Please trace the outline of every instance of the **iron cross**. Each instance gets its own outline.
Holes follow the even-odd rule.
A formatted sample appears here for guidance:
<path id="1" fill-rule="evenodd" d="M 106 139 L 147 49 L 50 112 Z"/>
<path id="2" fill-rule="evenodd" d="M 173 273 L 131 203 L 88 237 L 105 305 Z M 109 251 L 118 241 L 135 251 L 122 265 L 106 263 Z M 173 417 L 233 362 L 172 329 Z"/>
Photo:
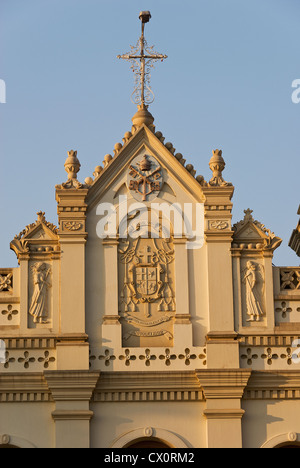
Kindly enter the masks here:
<path id="1" fill-rule="evenodd" d="M 151 70 L 154 66 L 154 63 L 159 60 L 163 61 L 168 56 L 157 53 L 153 50 L 154 46 L 149 47 L 144 35 L 145 24 L 150 21 L 151 15 L 149 11 L 144 11 L 140 13 L 139 17 L 142 23 L 142 34 L 136 46 L 131 46 L 131 53 L 117 56 L 117 58 L 131 61 L 131 67 L 135 75 L 135 88 L 132 94 L 132 101 L 143 109 L 154 101 L 154 94 L 150 86 Z"/>

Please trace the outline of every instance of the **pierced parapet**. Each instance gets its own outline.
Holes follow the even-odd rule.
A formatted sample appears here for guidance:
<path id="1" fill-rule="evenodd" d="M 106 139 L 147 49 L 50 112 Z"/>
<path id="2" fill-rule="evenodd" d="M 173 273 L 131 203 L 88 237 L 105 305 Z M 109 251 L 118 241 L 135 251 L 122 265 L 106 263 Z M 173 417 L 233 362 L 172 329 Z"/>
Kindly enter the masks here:
<path id="1" fill-rule="evenodd" d="M 0 272 L 0 293 L 7 293 L 5 292 L 11 293 L 13 290 L 13 274 L 11 270 L 9 269 L 10 270 L 1 269 Z"/>

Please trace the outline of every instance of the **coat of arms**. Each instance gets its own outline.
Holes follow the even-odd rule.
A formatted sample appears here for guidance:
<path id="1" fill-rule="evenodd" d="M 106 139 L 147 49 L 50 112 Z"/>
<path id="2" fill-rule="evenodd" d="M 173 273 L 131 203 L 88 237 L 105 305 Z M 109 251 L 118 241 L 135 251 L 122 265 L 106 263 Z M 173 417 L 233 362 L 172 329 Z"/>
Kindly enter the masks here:
<path id="1" fill-rule="evenodd" d="M 128 181 L 128 187 L 135 199 L 139 201 L 151 201 L 157 197 L 162 187 L 163 182 L 162 169 L 161 167 L 154 157 L 145 154 L 143 157 L 139 156 L 133 160 L 129 168 Z"/>
<path id="2" fill-rule="evenodd" d="M 150 246 L 145 246 L 144 249 L 137 251 L 135 256 L 129 269 L 129 273 L 131 280 L 131 291 L 132 291 L 134 300 L 140 303 L 153 303 L 162 297 L 162 292 L 164 284 L 161 278 L 161 276 L 165 271 L 162 265 L 158 262 L 156 257 Z"/>
<path id="3" fill-rule="evenodd" d="M 137 267 L 136 266 L 135 271 L 136 281 L 135 281 L 137 292 L 141 295 L 145 296 L 149 295 L 150 296 L 156 293 L 158 289 L 157 278 L 157 268 L 153 267 L 145 266 Z"/>
<path id="4" fill-rule="evenodd" d="M 168 304 L 172 310 L 171 302 L 173 301 L 173 295 L 170 291 L 169 280 L 169 264 L 173 262 L 174 254 L 173 250 L 166 251 L 153 245 L 154 246 L 144 244 L 142 249 L 141 238 L 135 241 L 133 246 L 124 251 L 119 251 L 121 254 L 121 262 L 125 264 L 125 274 L 123 292 L 121 293 L 122 301 L 125 305 L 125 311 L 137 312 L 137 304 L 151 304 L 158 303 L 158 311 L 169 309 Z M 156 244 L 154 239 L 142 241 Z"/>

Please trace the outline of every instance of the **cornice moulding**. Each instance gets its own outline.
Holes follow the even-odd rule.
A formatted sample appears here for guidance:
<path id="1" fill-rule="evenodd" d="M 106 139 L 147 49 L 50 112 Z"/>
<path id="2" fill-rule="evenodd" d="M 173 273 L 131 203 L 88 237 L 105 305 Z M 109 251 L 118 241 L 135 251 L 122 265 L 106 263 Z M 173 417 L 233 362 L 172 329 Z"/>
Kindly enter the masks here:
<path id="1" fill-rule="evenodd" d="M 69 401 L 90 400 L 100 375 L 100 372 L 78 371 L 45 371 L 44 376 L 55 401 Z"/>
<path id="2" fill-rule="evenodd" d="M 47 385 L 42 374 L 13 373 L 15 374 L 2 374 L 0 381 L 0 402 L 14 403 L 17 402 L 53 402 L 52 397 Z"/>
<path id="3" fill-rule="evenodd" d="M 253 371 L 248 384 L 248 388 L 260 388 L 267 387 L 275 389 L 286 389 L 290 387 L 296 388 L 300 389 L 300 370 L 290 371 Z"/>
<path id="4" fill-rule="evenodd" d="M 93 412 L 88 410 L 56 410 L 52 412 L 52 416 L 54 420 L 54 421 L 79 420 L 87 420 L 89 421 L 93 416 Z"/>
<path id="5" fill-rule="evenodd" d="M 195 371 L 200 384 L 204 391 L 206 399 L 241 399 L 243 395 L 246 386 L 251 375 L 252 370 L 235 369 L 229 370 L 219 369 L 221 370 L 207 369 L 205 370 L 197 370 Z"/>
<path id="6" fill-rule="evenodd" d="M 245 412 L 244 410 L 234 409 L 205 409 L 203 413 L 207 419 L 240 419 L 244 416 Z"/>
<path id="7" fill-rule="evenodd" d="M 243 397 L 244 400 L 291 400 L 295 401 L 300 399 L 300 371 L 254 371 L 250 379 L 247 388 Z"/>
<path id="8" fill-rule="evenodd" d="M 170 401 L 204 401 L 203 394 L 196 376 L 193 371 L 189 372 L 130 372 L 126 373 L 122 372 L 102 373 L 97 385 L 94 395 L 94 401 L 115 402 Z"/>

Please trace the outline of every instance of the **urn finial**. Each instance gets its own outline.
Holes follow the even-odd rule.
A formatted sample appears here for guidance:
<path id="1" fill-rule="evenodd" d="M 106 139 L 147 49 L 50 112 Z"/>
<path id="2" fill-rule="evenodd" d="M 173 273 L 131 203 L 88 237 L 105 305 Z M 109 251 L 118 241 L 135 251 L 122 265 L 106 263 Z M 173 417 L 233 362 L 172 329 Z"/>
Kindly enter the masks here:
<path id="1" fill-rule="evenodd" d="M 222 175 L 226 165 L 224 160 L 222 156 L 222 150 L 217 149 L 212 151 L 213 155 L 209 163 L 209 166 L 213 173 L 213 176 L 209 183 L 210 186 L 231 186 L 232 184 L 227 182 L 223 179 L 223 175 Z"/>

